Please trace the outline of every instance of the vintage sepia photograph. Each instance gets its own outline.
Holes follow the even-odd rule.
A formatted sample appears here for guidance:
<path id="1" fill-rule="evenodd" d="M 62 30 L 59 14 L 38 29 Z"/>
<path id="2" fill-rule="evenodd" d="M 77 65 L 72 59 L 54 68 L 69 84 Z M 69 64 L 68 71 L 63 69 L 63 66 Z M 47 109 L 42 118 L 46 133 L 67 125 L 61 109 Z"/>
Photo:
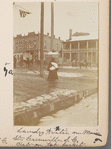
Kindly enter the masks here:
<path id="1" fill-rule="evenodd" d="M 68 2 L 13 2 L 13 125 L 16 126 L 55 126 L 72 127 L 97 127 L 99 123 L 99 56 L 99 2 Z"/>

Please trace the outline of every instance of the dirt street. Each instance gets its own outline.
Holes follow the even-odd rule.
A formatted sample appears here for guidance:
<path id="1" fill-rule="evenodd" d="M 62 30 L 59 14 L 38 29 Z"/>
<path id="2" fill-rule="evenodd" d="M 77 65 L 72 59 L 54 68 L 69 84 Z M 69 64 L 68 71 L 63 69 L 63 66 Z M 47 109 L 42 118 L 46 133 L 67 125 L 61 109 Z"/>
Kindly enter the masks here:
<path id="1" fill-rule="evenodd" d="M 97 84 L 98 80 L 97 76 L 97 72 L 96 70 L 92 70 L 82 69 L 84 70 L 76 69 L 59 69 L 58 73 L 59 77 L 59 80 L 56 82 L 52 84 L 46 80 L 48 72 L 47 73 L 45 76 L 45 78 L 40 78 L 40 76 L 29 70 L 25 68 L 26 69 L 20 68 L 22 69 L 15 69 L 14 72 L 14 103 L 17 102 L 26 101 L 30 99 L 34 98 L 43 94 L 47 94 L 52 92 L 57 89 L 66 89 L 75 90 L 79 91 L 87 89 L 97 88 Z"/>

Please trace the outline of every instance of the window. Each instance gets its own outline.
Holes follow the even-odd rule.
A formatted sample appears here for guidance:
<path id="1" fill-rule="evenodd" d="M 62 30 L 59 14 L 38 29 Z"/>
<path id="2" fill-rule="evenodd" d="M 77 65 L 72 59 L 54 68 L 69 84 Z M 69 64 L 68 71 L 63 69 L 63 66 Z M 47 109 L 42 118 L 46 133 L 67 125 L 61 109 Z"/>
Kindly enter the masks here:
<path id="1" fill-rule="evenodd" d="M 92 52 L 92 60 L 95 64 L 96 62 L 96 52 Z"/>
<path id="2" fill-rule="evenodd" d="M 66 44 L 63 44 L 63 48 L 66 49 Z"/>
<path id="3" fill-rule="evenodd" d="M 96 41 L 89 41 L 88 44 L 88 48 L 96 48 Z"/>
<path id="4" fill-rule="evenodd" d="M 67 59 L 70 59 L 70 54 L 68 53 L 64 53 L 64 57 Z"/>
<path id="5" fill-rule="evenodd" d="M 66 49 L 70 49 L 70 43 L 67 43 L 66 45 Z"/>
<path id="6" fill-rule="evenodd" d="M 71 44 L 71 49 L 78 49 L 78 44 L 79 43 L 75 42 Z"/>
<path id="7" fill-rule="evenodd" d="M 87 49 L 87 42 L 85 41 L 81 41 L 80 44 L 80 49 Z"/>

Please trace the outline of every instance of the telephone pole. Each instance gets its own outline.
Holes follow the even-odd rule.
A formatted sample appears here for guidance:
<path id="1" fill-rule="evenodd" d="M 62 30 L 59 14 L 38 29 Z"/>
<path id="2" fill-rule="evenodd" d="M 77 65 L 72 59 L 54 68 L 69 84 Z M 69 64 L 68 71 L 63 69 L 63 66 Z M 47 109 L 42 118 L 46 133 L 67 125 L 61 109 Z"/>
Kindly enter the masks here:
<path id="1" fill-rule="evenodd" d="M 41 2 L 41 27 L 40 40 L 40 76 L 43 76 L 43 63 L 44 49 L 44 2 Z"/>
<path id="2" fill-rule="evenodd" d="M 52 1 L 51 4 L 51 46 L 50 51 L 54 50 L 53 49 L 53 44 L 54 32 L 54 5 Z"/>

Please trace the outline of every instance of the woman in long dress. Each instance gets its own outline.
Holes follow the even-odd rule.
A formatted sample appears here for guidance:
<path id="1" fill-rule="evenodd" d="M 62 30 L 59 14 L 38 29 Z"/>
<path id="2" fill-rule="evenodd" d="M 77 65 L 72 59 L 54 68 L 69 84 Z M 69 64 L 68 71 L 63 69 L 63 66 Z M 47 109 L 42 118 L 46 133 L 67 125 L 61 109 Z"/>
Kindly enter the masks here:
<path id="1" fill-rule="evenodd" d="M 56 63 L 54 58 L 52 58 L 49 64 L 47 69 L 49 72 L 48 79 L 46 80 L 51 81 L 53 81 L 58 79 L 57 70 L 58 72 L 58 64 Z"/>

